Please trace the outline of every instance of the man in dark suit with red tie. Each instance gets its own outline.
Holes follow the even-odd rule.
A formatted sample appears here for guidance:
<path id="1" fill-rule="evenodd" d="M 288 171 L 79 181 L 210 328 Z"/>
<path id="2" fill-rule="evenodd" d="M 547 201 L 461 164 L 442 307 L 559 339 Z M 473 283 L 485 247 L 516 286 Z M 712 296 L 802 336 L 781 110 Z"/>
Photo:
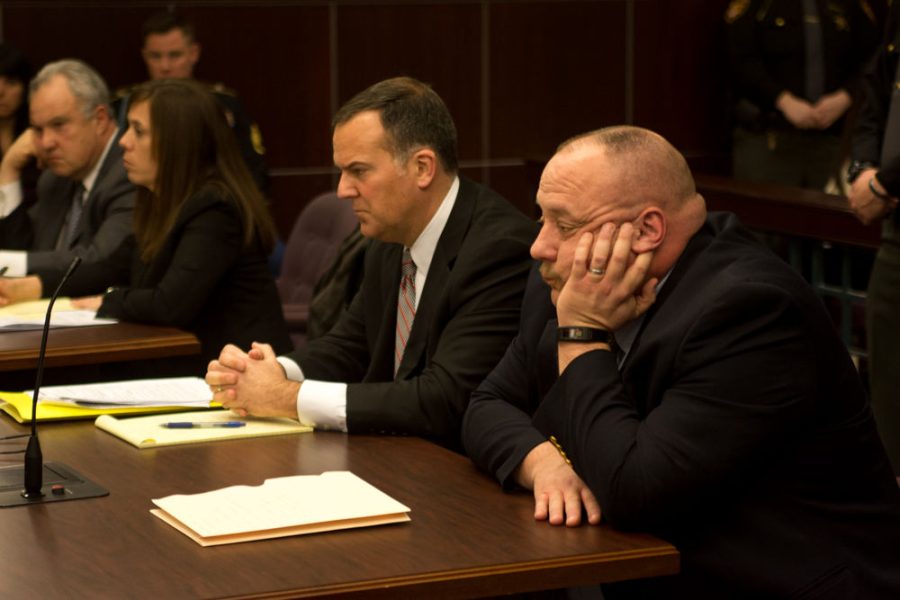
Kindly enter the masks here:
<path id="1" fill-rule="evenodd" d="M 652 533 L 676 545 L 682 556 L 680 575 L 603 587 L 606 599 L 631 598 L 899 598 L 900 586 L 900 495 L 857 373 L 822 304 L 800 276 L 756 241 L 729 213 L 707 213 L 684 158 L 660 136 L 636 127 L 613 127 L 580 136 L 565 143 L 544 170 L 537 197 L 544 221 L 531 253 L 542 263 L 526 290 L 520 332 L 499 364 L 474 394 L 463 423 L 463 445 L 473 460 L 507 486 L 533 489 L 536 518 L 557 525 L 606 520 L 615 527 Z"/>
<path id="2" fill-rule="evenodd" d="M 535 224 L 490 190 L 458 175 L 455 126 L 444 103 L 430 87 L 409 77 L 381 81 L 349 101 L 334 117 L 334 162 L 342 172 L 337 195 L 353 203 L 363 235 L 374 240 L 367 253 L 361 290 L 330 333 L 311 342 L 303 351 L 276 359 L 269 346 L 258 345 L 248 354 L 234 346 L 225 347 L 219 359 L 211 364 L 206 379 L 223 405 L 248 414 L 290 416 L 320 428 L 352 432 L 416 434 L 458 448 L 459 425 L 470 394 L 494 365 L 516 331 L 522 294 L 531 262 L 527 251 L 536 231 Z"/>

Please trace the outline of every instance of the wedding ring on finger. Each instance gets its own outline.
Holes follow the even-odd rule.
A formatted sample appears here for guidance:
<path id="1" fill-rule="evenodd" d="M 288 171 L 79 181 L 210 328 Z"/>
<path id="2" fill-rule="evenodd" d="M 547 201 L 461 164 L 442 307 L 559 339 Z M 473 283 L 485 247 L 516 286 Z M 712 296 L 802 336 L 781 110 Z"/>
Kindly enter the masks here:
<path id="1" fill-rule="evenodd" d="M 605 274 L 605 269 L 603 268 L 595 268 L 593 267 L 589 269 L 590 273 L 591 273 L 600 277 L 603 277 Z"/>
<path id="2" fill-rule="evenodd" d="M 214 386 L 214 393 L 221 393 L 224 391 L 224 387 L 220 385 L 216 385 L 218 386 Z"/>

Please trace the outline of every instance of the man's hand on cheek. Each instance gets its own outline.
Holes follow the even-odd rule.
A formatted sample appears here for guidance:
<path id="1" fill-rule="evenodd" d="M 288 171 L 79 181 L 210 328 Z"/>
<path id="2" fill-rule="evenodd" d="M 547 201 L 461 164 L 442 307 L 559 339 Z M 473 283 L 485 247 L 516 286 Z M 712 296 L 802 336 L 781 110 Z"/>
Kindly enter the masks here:
<path id="1" fill-rule="evenodd" d="M 605 223 L 595 234 L 583 233 L 576 249 L 570 274 L 560 293 L 557 303 L 559 326 L 587 326 L 613 331 L 646 312 L 655 300 L 656 278 L 646 279 L 653 255 L 652 251 L 635 255 L 631 248 L 637 232 L 631 223 L 626 223 L 617 229 L 613 223 Z"/>

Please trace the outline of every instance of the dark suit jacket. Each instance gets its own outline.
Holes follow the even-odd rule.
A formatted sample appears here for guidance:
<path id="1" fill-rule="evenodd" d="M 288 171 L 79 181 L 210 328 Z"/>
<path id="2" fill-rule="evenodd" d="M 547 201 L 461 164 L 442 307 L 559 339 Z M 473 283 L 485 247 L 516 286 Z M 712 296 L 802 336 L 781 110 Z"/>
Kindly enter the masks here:
<path id="1" fill-rule="evenodd" d="M 217 356 L 225 344 L 232 343 L 247 349 L 252 341 L 270 342 L 279 353 L 291 350 L 277 291 L 267 265 L 266 255 L 261 247 L 244 248 L 242 218 L 234 201 L 221 189 L 207 185 L 186 202 L 159 252 L 148 264 L 143 262 L 131 241 L 122 245 L 112 258 L 102 263 L 86 264 L 77 270 L 66 287 L 66 293 L 74 296 L 101 293 L 111 281 L 123 285 L 105 294 L 98 316 L 154 324 L 179 327 L 195 333 L 201 342 L 203 365 Z"/>
<path id="2" fill-rule="evenodd" d="M 529 248 L 537 226 L 495 193 L 462 177 L 457 199 L 435 251 L 396 382 L 392 370 L 402 245 L 373 241 L 367 253 L 361 290 L 333 329 L 326 335 L 310 342 L 304 350 L 289 357 L 300 365 L 308 379 L 348 382 L 347 425 L 349 432 L 418 434 L 458 448 L 459 425 L 471 392 L 497 362 L 516 331 L 522 294 L 530 265 Z"/>
<path id="3" fill-rule="evenodd" d="M 797 273 L 757 244 L 732 215 L 717 213 L 690 242 L 646 317 L 620 372 L 613 352 L 595 351 L 579 357 L 557 378 L 555 315 L 546 286 L 536 277 L 529 282 L 520 334 L 497 367 L 474 394 L 463 424 L 463 444 L 474 460 L 507 484 L 528 450 L 555 434 L 577 471 L 597 496 L 605 519 L 619 528 L 649 531 L 673 543 L 682 552 L 682 575 L 610 587 L 606 597 L 682 598 L 896 598 L 900 595 L 900 495 L 856 372 L 820 302 Z"/>
<path id="4" fill-rule="evenodd" d="M 75 256 L 81 256 L 86 263 L 105 259 L 118 249 L 125 238 L 131 235 L 135 197 L 133 185 L 128 181 L 122 162 L 122 150 L 114 141 L 98 172 L 98 176 L 86 201 L 77 236 L 69 248 L 57 250 L 56 246 L 78 184 L 75 180 L 58 176 L 46 169 L 41 175 L 37 187 L 37 201 L 29 207 L 24 203 L 5 219 L 0 220 L 0 247 L 28 251 L 28 272 L 42 276 L 46 287 L 51 287 L 57 280 L 55 276 L 60 270 L 64 270 Z"/>
<path id="5" fill-rule="evenodd" d="M 882 164 L 882 147 L 894 88 L 900 81 L 896 81 L 897 68 L 900 57 L 900 4 L 891 4 L 889 11 L 883 42 L 873 57 L 863 74 L 860 98 L 852 143 L 851 154 L 853 159 L 879 166 L 878 180 L 892 196 L 900 196 L 900 156 L 886 157 L 886 164 Z"/>

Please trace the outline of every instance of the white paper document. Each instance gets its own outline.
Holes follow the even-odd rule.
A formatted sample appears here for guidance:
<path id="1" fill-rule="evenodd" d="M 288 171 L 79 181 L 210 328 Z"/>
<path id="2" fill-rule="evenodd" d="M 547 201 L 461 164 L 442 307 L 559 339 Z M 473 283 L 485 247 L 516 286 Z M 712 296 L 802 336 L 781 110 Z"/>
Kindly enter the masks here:
<path id="1" fill-rule="evenodd" d="M 0 309 L 0 331 L 39 330 L 43 328 L 47 309 L 49 305 L 49 299 L 38 300 L 13 304 Z M 116 323 L 116 319 L 102 319 L 96 318 L 96 311 L 77 309 L 72 306 L 69 298 L 58 298 L 54 305 L 51 320 L 51 328 L 91 326 L 105 325 Z"/>
<path id="2" fill-rule="evenodd" d="M 196 377 L 177 377 L 171 378 L 149 379 L 63 386 L 46 386 L 41 388 L 39 396 L 40 402 L 57 404 L 61 403 L 93 408 L 164 406 L 185 406 L 208 407 L 212 399 L 212 393 L 203 379 Z M 26 394 L 34 393 L 29 390 Z"/>
<path id="3" fill-rule="evenodd" d="M 339 471 L 310 476 L 295 476 L 270 479 L 259 486 L 235 486 L 193 495 L 175 495 L 151 501 L 160 508 L 150 512 L 204 546 L 409 521 L 410 508 L 402 504 L 350 472 Z"/>

